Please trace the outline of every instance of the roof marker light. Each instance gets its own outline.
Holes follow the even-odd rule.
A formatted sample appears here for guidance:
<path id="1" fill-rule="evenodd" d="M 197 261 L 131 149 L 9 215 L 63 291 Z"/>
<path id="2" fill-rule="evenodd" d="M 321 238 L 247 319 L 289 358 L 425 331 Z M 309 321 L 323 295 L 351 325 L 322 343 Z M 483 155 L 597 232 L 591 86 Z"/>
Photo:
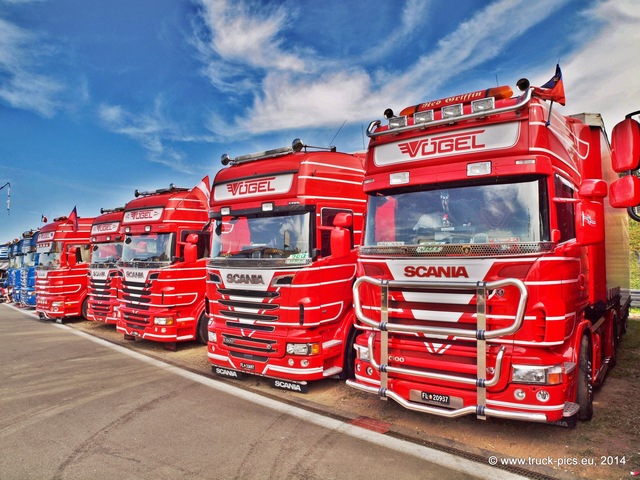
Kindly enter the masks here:
<path id="1" fill-rule="evenodd" d="M 476 176 L 487 175 L 491 173 L 491 162 L 480 162 L 476 163 L 472 163 L 467 165 L 467 176 Z"/>
<path id="2" fill-rule="evenodd" d="M 389 177 L 390 185 L 396 185 L 405 184 L 409 183 L 409 172 L 399 172 L 395 173 L 391 173 Z"/>

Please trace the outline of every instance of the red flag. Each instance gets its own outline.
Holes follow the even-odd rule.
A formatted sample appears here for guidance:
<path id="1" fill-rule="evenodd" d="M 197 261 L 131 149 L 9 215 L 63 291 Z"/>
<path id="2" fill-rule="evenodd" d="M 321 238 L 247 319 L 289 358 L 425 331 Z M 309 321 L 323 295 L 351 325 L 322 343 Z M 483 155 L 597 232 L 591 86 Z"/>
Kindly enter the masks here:
<path id="1" fill-rule="evenodd" d="M 550 80 L 540 87 L 533 87 L 535 95 L 540 98 L 553 101 L 565 106 L 565 95 L 562 74 L 559 64 L 557 64 L 555 74 Z"/>
<path id="2" fill-rule="evenodd" d="M 200 183 L 193 188 L 192 191 L 199 200 L 207 207 L 209 206 L 210 198 L 210 188 L 209 179 L 208 175 L 202 179 Z"/>
<path id="3" fill-rule="evenodd" d="M 71 213 L 69 214 L 68 219 L 71 223 L 72 221 L 74 226 L 74 231 L 77 231 L 78 229 L 78 219 L 76 207 L 74 205 L 74 207 Z"/>
<path id="4" fill-rule="evenodd" d="M 47 217 L 44 215 L 42 215 L 41 218 L 41 222 L 46 224 L 48 221 Z"/>

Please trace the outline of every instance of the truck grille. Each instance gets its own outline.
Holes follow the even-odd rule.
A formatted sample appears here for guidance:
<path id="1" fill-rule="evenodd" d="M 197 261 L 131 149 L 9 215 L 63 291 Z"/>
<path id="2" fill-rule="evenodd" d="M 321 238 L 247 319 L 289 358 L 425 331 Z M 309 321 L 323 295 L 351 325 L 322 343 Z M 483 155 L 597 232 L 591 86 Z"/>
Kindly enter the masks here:
<path id="1" fill-rule="evenodd" d="M 252 330 L 265 330 L 259 325 L 254 325 L 238 322 L 238 320 L 245 320 L 267 322 L 274 322 L 278 320 L 278 315 L 274 314 L 281 306 L 277 303 L 263 303 L 264 300 L 276 299 L 281 295 L 277 292 L 234 289 L 218 289 L 218 293 L 224 297 L 218 300 L 220 307 L 219 314 L 229 319 L 226 323 L 227 326 L 233 328 L 240 328 Z"/>
<path id="2" fill-rule="evenodd" d="M 110 290 L 111 285 L 110 280 L 105 279 L 105 280 L 91 278 L 89 284 L 89 293 L 90 297 L 96 300 L 107 301 L 111 299 L 112 297 Z"/>
<path id="3" fill-rule="evenodd" d="M 222 341 L 230 351 L 231 356 L 245 360 L 266 362 L 270 356 L 284 355 L 282 344 L 272 338 L 268 339 L 259 338 L 260 333 L 275 332 L 275 325 L 265 325 L 264 322 L 275 323 L 280 317 L 276 314 L 281 304 L 273 302 L 281 296 L 278 292 L 235 289 L 217 289 L 222 297 L 217 302 L 220 316 L 225 318 L 225 325 L 230 331 L 222 334 Z M 249 336 L 247 332 L 256 333 Z"/>
<path id="4" fill-rule="evenodd" d="M 146 282 L 122 281 L 122 298 L 124 302 L 123 306 L 128 310 L 122 310 L 122 317 L 130 328 L 139 328 L 135 325 L 149 325 L 149 315 L 144 314 L 146 310 L 149 310 L 151 302 L 151 284 Z"/>

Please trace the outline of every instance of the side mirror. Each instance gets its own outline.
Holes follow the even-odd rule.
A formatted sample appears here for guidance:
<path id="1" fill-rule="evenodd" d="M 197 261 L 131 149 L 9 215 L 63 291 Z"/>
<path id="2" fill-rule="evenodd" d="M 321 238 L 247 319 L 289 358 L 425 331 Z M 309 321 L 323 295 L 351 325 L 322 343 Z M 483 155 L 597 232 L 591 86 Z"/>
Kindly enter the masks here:
<path id="1" fill-rule="evenodd" d="M 604 180 L 596 179 L 585 179 L 580 187 L 579 191 L 579 195 L 581 198 L 594 199 L 601 199 L 607 197 L 607 185 Z"/>
<path id="2" fill-rule="evenodd" d="M 349 230 L 346 229 L 352 225 L 353 219 L 351 214 L 342 212 L 336 215 L 333 222 L 334 227 L 331 231 L 330 243 L 331 245 L 331 255 L 337 258 L 347 257 L 351 251 L 351 238 Z"/>
<path id="3" fill-rule="evenodd" d="M 604 220 L 604 205 L 600 202 L 584 200 L 576 204 L 576 240 L 579 245 L 584 246 L 591 245 L 603 242 L 605 229 Z"/>
<path id="4" fill-rule="evenodd" d="M 336 227 L 340 227 L 344 228 L 351 227 L 353 223 L 353 217 L 351 213 L 341 212 L 343 213 L 339 213 L 334 217 L 333 224 Z"/>
<path id="5" fill-rule="evenodd" d="M 615 181 L 610 185 L 609 192 L 609 202 L 612 207 L 617 208 L 626 208 L 640 206 L 640 178 L 634 175 L 627 175 Z"/>
<path id="6" fill-rule="evenodd" d="M 186 244 L 184 248 L 184 261 L 187 263 L 195 263 L 197 259 L 197 251 L 198 235 L 194 233 L 187 235 Z"/>
<path id="7" fill-rule="evenodd" d="M 616 125 L 612 131 L 612 164 L 613 168 L 616 172 L 621 173 L 638 169 L 640 161 L 640 124 L 628 116 L 626 119 Z"/>

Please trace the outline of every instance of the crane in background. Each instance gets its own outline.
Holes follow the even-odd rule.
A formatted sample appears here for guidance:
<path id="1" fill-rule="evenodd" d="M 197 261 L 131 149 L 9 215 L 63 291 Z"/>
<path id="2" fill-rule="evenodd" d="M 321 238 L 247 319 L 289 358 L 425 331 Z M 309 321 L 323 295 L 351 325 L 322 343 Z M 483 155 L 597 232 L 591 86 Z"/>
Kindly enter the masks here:
<path id="1" fill-rule="evenodd" d="M 0 190 L 5 189 L 3 188 L 8 187 L 7 196 L 8 194 L 7 201 L 7 209 L 9 216 L 10 214 L 10 189 L 11 185 L 10 182 L 6 182 L 3 186 L 0 187 Z"/>

